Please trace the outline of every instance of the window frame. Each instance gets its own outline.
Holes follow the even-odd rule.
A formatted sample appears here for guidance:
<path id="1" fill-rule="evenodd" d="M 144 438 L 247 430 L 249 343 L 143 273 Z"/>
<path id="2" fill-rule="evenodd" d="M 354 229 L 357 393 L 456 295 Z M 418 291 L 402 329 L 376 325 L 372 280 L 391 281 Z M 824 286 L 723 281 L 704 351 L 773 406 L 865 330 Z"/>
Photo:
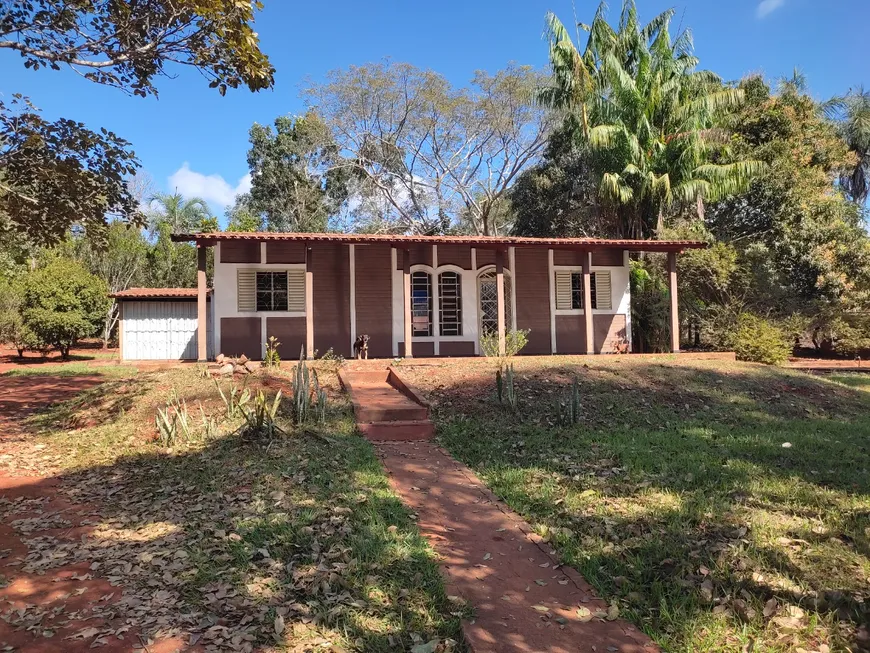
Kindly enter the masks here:
<path id="1" fill-rule="evenodd" d="M 552 278 L 551 282 L 554 294 L 554 306 L 556 315 L 572 315 L 584 313 L 583 302 L 583 268 L 578 266 L 553 266 Z M 610 268 L 591 269 L 590 273 L 592 306 L 593 313 L 608 314 L 619 314 L 618 308 L 614 307 L 612 293 L 613 276 L 614 270 Z M 567 273 L 571 274 L 572 296 L 572 307 L 568 309 L 564 308 L 559 308 L 555 297 L 556 275 L 561 273 Z M 597 285 L 595 278 L 597 273 L 605 273 L 610 275 L 611 295 L 611 308 L 598 308 Z M 579 277 L 579 287 L 575 288 L 574 279 Z M 575 303 L 575 293 L 577 293 L 577 300 Z"/>
<path id="2" fill-rule="evenodd" d="M 255 270 L 255 313 L 264 313 L 289 312 L 289 276 L 287 270 Z M 267 290 L 261 289 L 260 284 L 261 275 L 269 275 L 271 282 L 271 288 Z M 263 308 L 260 303 L 261 295 L 268 294 L 271 298 L 271 308 Z M 284 282 L 284 287 L 275 289 L 275 279 L 283 274 Z M 276 299 L 283 297 L 283 307 L 275 307 Z"/>
<path id="3" fill-rule="evenodd" d="M 463 274 L 453 269 L 438 270 L 436 275 L 438 294 L 438 337 L 463 337 L 463 324 Z M 444 275 L 452 275 L 456 280 L 450 285 L 456 292 L 452 295 L 445 295 L 445 288 L 449 288 L 443 282 Z M 454 319 L 449 323 L 445 323 L 445 311 L 454 314 Z M 445 309 L 445 296 L 454 302 L 453 308 Z M 444 330 L 453 331 L 448 334 Z"/>

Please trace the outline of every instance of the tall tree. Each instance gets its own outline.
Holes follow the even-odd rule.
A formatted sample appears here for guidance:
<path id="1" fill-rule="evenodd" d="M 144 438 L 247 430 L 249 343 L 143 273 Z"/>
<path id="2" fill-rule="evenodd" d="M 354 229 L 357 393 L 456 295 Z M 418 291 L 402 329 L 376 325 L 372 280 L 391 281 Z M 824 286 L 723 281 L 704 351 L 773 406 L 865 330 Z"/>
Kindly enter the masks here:
<path id="1" fill-rule="evenodd" d="M 578 126 L 576 137 L 587 150 L 598 177 L 598 198 L 603 211 L 615 213 L 620 236 L 647 238 L 663 225 L 665 217 L 695 205 L 701 214 L 703 204 L 742 191 L 762 166 L 752 159 L 718 163 L 726 142 L 721 131 L 714 128 L 721 115 L 738 107 L 744 98 L 740 89 L 723 87 L 721 80 L 709 71 L 697 70 L 699 61 L 692 53 L 691 34 L 685 31 L 672 40 L 669 29 L 674 10 L 665 11 L 645 26 L 639 22 L 634 0 L 625 0 L 616 30 L 605 21 L 605 5 L 601 5 L 589 30 L 590 35 L 583 55 L 576 50 L 565 29 L 555 16 L 549 16 L 552 84 L 539 95 L 540 100 L 571 115 L 579 109 L 582 117 L 566 124 Z"/>
<path id="2" fill-rule="evenodd" d="M 211 212 L 206 201 L 198 197 L 186 198 L 176 191 L 175 193 L 157 193 L 149 198 L 148 224 L 151 231 L 156 233 L 161 225 L 167 225 L 171 232 L 178 233 L 184 233 L 200 229 L 204 221 L 211 218 Z"/>
<path id="3" fill-rule="evenodd" d="M 225 214 L 227 221 L 227 231 L 236 232 L 256 232 L 262 230 L 262 221 L 259 215 L 255 214 L 251 207 L 251 197 L 249 193 L 243 193 L 235 197 L 234 204 L 226 209 Z"/>
<path id="4" fill-rule="evenodd" d="M 837 98 L 825 104 L 825 110 L 836 123 L 841 136 L 855 155 L 856 160 L 845 168 L 839 176 L 839 185 L 853 201 L 861 205 L 865 204 L 870 193 L 870 91 L 859 88 L 841 98 Z"/>
<path id="5" fill-rule="evenodd" d="M 548 114 L 533 102 L 533 91 L 539 84 L 539 75 L 529 67 L 512 66 L 493 75 L 478 71 L 468 88 L 454 89 L 442 75 L 406 64 L 386 62 L 330 72 L 325 84 L 312 84 L 304 91 L 309 104 L 323 116 L 334 134 L 347 168 L 360 183 L 362 195 L 379 194 L 388 209 L 383 228 L 422 233 L 449 230 L 462 210 L 476 233 L 493 235 L 498 229 L 490 214 L 524 169 L 533 163 L 543 148 L 549 127 Z"/>
<path id="6" fill-rule="evenodd" d="M 49 244 L 63 238 L 71 224 L 80 223 L 92 231 L 95 237 L 101 236 L 100 226 L 105 226 L 107 216 L 117 216 L 134 221 L 140 220 L 138 206 L 125 183 L 125 177 L 134 173 L 140 165 L 128 142 L 105 129 L 95 132 L 76 122 L 65 119 L 46 121 L 26 98 L 14 96 L 10 104 L 0 103 L 0 169 L 3 173 L 3 189 L 0 193 L 0 229 L 12 230 L 39 244 Z"/>
<path id="7" fill-rule="evenodd" d="M 141 96 L 157 94 L 154 77 L 167 74 L 167 64 L 174 63 L 194 67 L 209 80 L 209 86 L 224 94 L 227 89 L 245 85 L 253 91 L 272 87 L 274 69 L 259 48 L 258 36 L 252 25 L 256 11 L 262 8 L 262 2 L 247 0 L 148 0 L 123 3 L 107 0 L 71 2 L 56 0 L 32 0 L 27 2 L 4 2 L 0 23 L 0 48 L 19 52 L 26 68 L 35 69 L 47 67 L 57 70 L 62 65 L 69 66 L 91 81 L 117 87 Z"/>
<path id="8" fill-rule="evenodd" d="M 262 3 L 255 0 L 142 0 L 138 2 L 31 0 L 0 3 L 0 51 L 17 52 L 28 69 L 69 67 L 87 79 L 142 96 L 157 93 L 156 78 L 170 75 L 171 63 L 196 68 L 223 95 L 228 89 L 244 85 L 253 91 L 271 87 L 275 71 L 262 51 L 252 22 Z M 103 235 L 107 219 L 121 218 L 140 225 L 144 217 L 123 178 L 134 173 L 139 165 L 129 143 L 106 130 L 93 131 L 73 120 L 45 121 L 25 98 L 16 97 L 10 105 L 0 103 L 0 186 L 0 226 L 43 244 L 60 241 L 73 223 L 82 221 L 93 238 Z"/>
<path id="9" fill-rule="evenodd" d="M 281 116 L 274 121 L 274 132 L 271 127 L 254 124 L 250 131 L 250 148 L 247 159 L 253 181 L 247 206 L 252 213 L 263 217 L 263 221 L 271 231 L 317 232 L 326 230 L 329 218 L 337 212 L 347 196 L 347 171 L 339 166 L 340 158 L 338 148 L 327 125 L 314 111 L 309 111 L 303 116 L 293 117 Z"/>

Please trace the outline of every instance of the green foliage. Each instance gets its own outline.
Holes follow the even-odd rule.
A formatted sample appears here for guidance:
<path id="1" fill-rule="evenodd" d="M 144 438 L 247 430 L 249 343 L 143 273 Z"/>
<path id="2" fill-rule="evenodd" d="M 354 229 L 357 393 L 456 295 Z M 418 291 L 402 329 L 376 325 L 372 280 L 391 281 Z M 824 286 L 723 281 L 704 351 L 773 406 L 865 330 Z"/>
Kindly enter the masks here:
<path id="1" fill-rule="evenodd" d="M 214 381 L 220 396 L 224 404 L 226 417 L 230 419 L 235 419 L 241 416 L 244 408 L 250 400 L 250 390 L 245 387 L 240 388 L 234 384 L 231 385 L 229 395 L 225 394 L 216 378 Z"/>
<path id="2" fill-rule="evenodd" d="M 253 401 L 241 407 L 242 414 L 245 421 L 241 429 L 241 434 L 246 438 L 271 440 L 284 431 L 277 425 L 276 418 L 281 402 L 282 394 L 280 389 L 270 404 L 262 390 L 258 391 Z"/>
<path id="3" fill-rule="evenodd" d="M 630 278 L 631 307 L 632 315 L 632 342 L 634 351 L 644 353 L 669 351 L 670 343 L 670 306 L 667 288 L 661 267 L 654 266 L 648 261 L 631 261 Z"/>
<path id="4" fill-rule="evenodd" d="M 556 400 L 556 423 L 563 426 L 571 426 L 580 423 L 582 417 L 581 410 L 581 403 L 580 399 L 581 395 L 579 379 L 575 376 L 573 380 L 569 394 L 565 398 Z"/>
<path id="5" fill-rule="evenodd" d="M 735 351 L 738 359 L 746 361 L 764 363 L 770 365 L 777 365 L 786 361 L 792 351 L 792 346 L 783 330 L 771 321 L 748 313 L 743 313 L 738 318 L 732 330 L 722 334 L 724 348 Z"/>
<path id="6" fill-rule="evenodd" d="M 21 313 L 26 326 L 38 340 L 59 349 L 63 358 L 68 358 L 70 348 L 78 339 L 93 335 L 100 328 L 109 305 L 108 290 L 105 281 L 89 273 L 80 263 L 62 258 L 55 258 L 42 267 L 28 274 L 23 282 Z"/>
<path id="7" fill-rule="evenodd" d="M 497 396 L 500 403 L 507 403 L 512 410 L 517 410 L 518 402 L 514 384 L 515 377 L 513 364 L 498 368 L 496 372 L 496 380 Z"/>
<path id="8" fill-rule="evenodd" d="M 90 81 L 120 88 L 139 96 L 156 95 L 155 78 L 164 74 L 171 63 L 195 67 L 222 96 L 229 89 L 244 85 L 253 91 L 271 88 L 275 69 L 259 48 L 259 38 L 253 26 L 256 11 L 262 8 L 262 2 L 215 2 L 211 0 L 149 0 L 144 2 L 126 3 L 122 7 L 106 2 L 67 3 L 47 2 L 22 2 L 4 6 L 3 20 L 0 24 L 0 47 L 18 51 L 27 69 L 54 68 L 67 65 Z"/>
<path id="9" fill-rule="evenodd" d="M 837 354 L 850 357 L 865 356 L 870 352 L 870 319 L 864 316 L 848 316 L 852 319 L 837 317 L 829 327 L 832 334 L 833 349 Z"/>
<path id="10" fill-rule="evenodd" d="M 65 119 L 51 121 L 45 120 L 27 98 L 15 94 L 10 104 L 0 101 L 0 169 L 3 173 L 0 201 L 0 230 L 10 230 L 34 243 L 44 245 L 59 242 L 73 224 L 84 225 L 96 240 L 100 240 L 105 229 L 108 215 L 116 215 L 137 225 L 142 223 L 142 217 L 135 199 L 125 183 L 125 177 L 136 172 L 139 162 L 127 141 L 104 129 L 98 132 L 89 130 L 81 123 Z"/>
<path id="11" fill-rule="evenodd" d="M 249 193 L 236 196 L 234 204 L 226 210 L 227 226 L 226 232 L 253 232 L 262 231 L 263 227 L 261 218 L 253 212 L 251 205 L 251 197 Z"/>
<path id="12" fill-rule="evenodd" d="M 275 119 L 274 129 L 254 123 L 249 133 L 251 147 L 248 153 L 248 163 L 252 176 L 252 185 L 247 203 L 251 216 L 263 216 L 265 224 L 273 231 L 319 232 L 326 231 L 329 218 L 336 213 L 347 197 L 347 174 L 334 164 L 340 159 L 338 148 L 328 127 L 315 112 L 309 111 L 306 115 L 292 118 L 284 116 Z"/>
<path id="13" fill-rule="evenodd" d="M 267 340 L 265 354 L 263 361 L 263 366 L 268 369 L 274 369 L 279 367 L 281 361 L 278 348 L 281 344 L 274 336 L 270 336 Z"/>
<path id="14" fill-rule="evenodd" d="M 158 442 L 165 447 L 170 447 L 191 441 L 192 433 L 190 419 L 185 400 L 180 398 L 173 390 L 163 410 L 158 407 L 155 422 L 158 435 Z"/>
<path id="15" fill-rule="evenodd" d="M 0 343 L 6 343 L 12 345 L 17 351 L 20 358 L 25 349 L 38 348 L 39 343 L 35 335 L 25 323 L 21 313 L 21 307 L 23 300 L 23 290 L 21 282 L 3 281 L 0 285 Z"/>
<path id="16" fill-rule="evenodd" d="M 567 30 L 553 14 L 548 15 L 552 83 L 539 94 L 544 105 L 570 114 L 564 128 L 583 146 L 595 171 L 597 198 L 603 213 L 615 215 L 616 236 L 649 238 L 663 225 L 666 215 L 738 193 L 764 168 L 761 162 L 746 158 L 733 158 L 727 163 L 719 163 L 725 147 L 722 136 L 714 128 L 720 118 L 740 105 L 744 91 L 724 86 L 712 72 L 696 70 L 699 60 L 692 55 L 691 36 L 685 31 L 672 40 L 669 31 L 674 9 L 665 11 L 644 27 L 639 22 L 634 0 L 624 0 L 619 23 L 615 29 L 605 21 L 606 5 L 601 4 L 589 29 L 588 43 L 582 53 L 576 49 Z"/>
<path id="17" fill-rule="evenodd" d="M 505 353 L 504 358 L 510 358 L 518 354 L 528 344 L 528 335 L 531 329 L 521 330 L 515 330 L 511 329 L 506 331 L 505 336 Z M 480 348 L 484 356 L 494 358 L 500 358 L 498 332 L 493 330 L 485 330 L 480 337 Z"/>
<path id="18" fill-rule="evenodd" d="M 309 369 L 303 353 L 300 353 L 300 358 L 295 368 L 292 382 L 293 396 L 292 414 L 295 424 L 301 425 L 308 421 L 313 420 L 319 423 L 325 423 L 328 400 L 326 391 L 320 386 L 317 372 Z"/>
<path id="19" fill-rule="evenodd" d="M 827 113 L 834 121 L 841 137 L 855 156 L 855 161 L 839 173 L 840 188 L 858 205 L 864 205 L 870 193 L 870 93 L 860 87 L 841 98 L 835 98 L 824 105 Z"/>

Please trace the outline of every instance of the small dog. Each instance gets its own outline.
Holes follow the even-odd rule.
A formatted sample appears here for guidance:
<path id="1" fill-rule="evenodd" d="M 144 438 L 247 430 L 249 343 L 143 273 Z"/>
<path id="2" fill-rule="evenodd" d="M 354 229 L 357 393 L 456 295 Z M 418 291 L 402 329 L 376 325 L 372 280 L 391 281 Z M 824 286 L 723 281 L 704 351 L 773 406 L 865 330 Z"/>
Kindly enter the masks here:
<path id="1" fill-rule="evenodd" d="M 356 359 L 368 359 L 368 351 L 369 335 L 363 334 L 357 337 L 353 345 L 354 355 Z"/>

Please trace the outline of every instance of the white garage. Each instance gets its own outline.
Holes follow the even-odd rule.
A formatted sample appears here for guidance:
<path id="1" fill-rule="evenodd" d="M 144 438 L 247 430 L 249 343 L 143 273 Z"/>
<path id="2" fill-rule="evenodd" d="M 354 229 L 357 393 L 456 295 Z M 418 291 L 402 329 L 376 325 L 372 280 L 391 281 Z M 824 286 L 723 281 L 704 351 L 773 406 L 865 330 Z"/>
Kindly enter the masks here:
<path id="1" fill-rule="evenodd" d="M 111 295 L 119 302 L 119 347 L 121 360 L 197 360 L 197 289 L 159 288 L 132 288 Z M 213 356 L 212 346 L 213 336 L 212 302 L 208 301 L 207 338 L 209 359 Z M 211 290 L 207 298 L 211 300 Z"/>

